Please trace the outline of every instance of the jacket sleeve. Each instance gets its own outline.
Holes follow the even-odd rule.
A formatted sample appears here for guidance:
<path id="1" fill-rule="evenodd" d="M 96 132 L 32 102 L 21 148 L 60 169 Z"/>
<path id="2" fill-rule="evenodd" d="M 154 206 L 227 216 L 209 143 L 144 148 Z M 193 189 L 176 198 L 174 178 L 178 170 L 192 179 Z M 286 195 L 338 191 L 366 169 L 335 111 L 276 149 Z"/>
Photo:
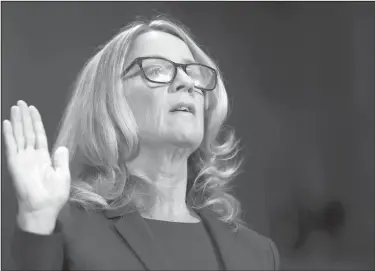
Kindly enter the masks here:
<path id="1" fill-rule="evenodd" d="M 64 243 L 61 223 L 57 220 L 55 228 L 53 233 L 49 235 L 41 235 L 23 231 L 19 227 L 15 227 L 11 243 L 10 254 L 11 258 L 9 264 L 10 270 L 67 270 L 64 266 Z"/>
<path id="2" fill-rule="evenodd" d="M 270 247 L 272 254 L 274 263 L 273 264 L 274 269 L 272 270 L 280 270 L 281 266 L 280 265 L 280 255 L 278 250 L 274 242 L 270 239 L 269 238 L 270 242 Z"/>

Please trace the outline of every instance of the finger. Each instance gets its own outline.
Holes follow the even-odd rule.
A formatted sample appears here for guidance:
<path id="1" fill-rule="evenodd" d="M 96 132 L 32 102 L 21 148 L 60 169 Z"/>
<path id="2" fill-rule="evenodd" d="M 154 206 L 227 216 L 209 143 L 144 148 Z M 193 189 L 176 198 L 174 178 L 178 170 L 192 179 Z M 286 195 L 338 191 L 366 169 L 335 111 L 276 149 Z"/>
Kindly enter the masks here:
<path id="1" fill-rule="evenodd" d="M 8 156 L 11 156 L 16 154 L 17 152 L 17 145 L 13 134 L 13 130 L 11 122 L 8 120 L 4 120 L 3 123 L 3 129 L 4 139 Z"/>
<path id="2" fill-rule="evenodd" d="M 17 106 L 12 106 L 11 111 L 11 122 L 13 129 L 13 133 L 17 146 L 18 151 L 21 150 L 23 150 L 25 147 L 25 139 L 23 133 L 23 128 L 20 110 L 21 109 Z"/>
<path id="3" fill-rule="evenodd" d="M 23 126 L 23 130 L 25 139 L 25 143 L 26 147 L 30 147 L 34 148 L 35 146 L 35 135 L 33 127 L 31 118 L 29 113 L 28 106 L 24 101 L 18 101 L 18 106 L 20 107 L 22 120 Z"/>
<path id="4" fill-rule="evenodd" d="M 31 116 L 32 121 L 36 137 L 36 143 L 35 147 L 38 149 L 39 149 L 43 148 L 48 149 L 48 143 L 46 134 L 42 120 L 39 112 L 34 106 L 30 106 L 29 109 Z"/>
<path id="5" fill-rule="evenodd" d="M 68 148 L 64 147 L 65 146 L 61 146 L 57 148 L 53 156 L 53 163 L 56 170 L 60 169 L 61 170 L 64 172 L 69 172 L 69 153 Z"/>

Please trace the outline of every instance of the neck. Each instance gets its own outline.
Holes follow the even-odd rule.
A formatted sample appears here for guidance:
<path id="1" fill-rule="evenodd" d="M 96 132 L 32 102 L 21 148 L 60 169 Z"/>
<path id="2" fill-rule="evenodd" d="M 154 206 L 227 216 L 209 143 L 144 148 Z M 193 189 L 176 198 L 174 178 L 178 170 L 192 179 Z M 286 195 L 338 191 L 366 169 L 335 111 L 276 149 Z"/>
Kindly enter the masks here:
<path id="1" fill-rule="evenodd" d="M 127 164 L 129 171 L 136 176 L 144 177 L 153 182 L 161 194 L 160 199 L 152 204 L 150 209 L 142 213 L 142 217 L 153 218 L 160 220 L 177 221 L 187 221 L 193 218 L 186 203 L 187 175 L 187 160 L 190 153 L 190 149 L 184 149 L 173 146 L 148 146 L 142 145 L 138 156 L 133 160 Z"/>

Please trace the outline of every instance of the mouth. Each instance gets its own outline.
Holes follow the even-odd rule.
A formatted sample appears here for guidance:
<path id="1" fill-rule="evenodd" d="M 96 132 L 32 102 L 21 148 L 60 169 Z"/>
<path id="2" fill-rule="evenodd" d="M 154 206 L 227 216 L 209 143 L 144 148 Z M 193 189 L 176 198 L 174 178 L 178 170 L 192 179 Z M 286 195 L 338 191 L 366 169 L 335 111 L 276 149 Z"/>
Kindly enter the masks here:
<path id="1" fill-rule="evenodd" d="M 187 113 L 195 115 L 195 108 L 194 104 L 188 103 L 178 103 L 177 105 L 173 106 L 173 108 L 169 111 L 172 112 L 176 113 L 178 112 L 183 113 Z"/>

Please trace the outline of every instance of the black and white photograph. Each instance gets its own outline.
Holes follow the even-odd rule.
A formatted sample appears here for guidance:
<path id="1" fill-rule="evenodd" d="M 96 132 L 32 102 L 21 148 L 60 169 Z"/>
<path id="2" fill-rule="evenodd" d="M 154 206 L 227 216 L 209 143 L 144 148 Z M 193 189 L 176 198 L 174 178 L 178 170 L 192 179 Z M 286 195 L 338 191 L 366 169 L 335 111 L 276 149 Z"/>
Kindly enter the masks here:
<path id="1" fill-rule="evenodd" d="M 1 1 L 1 270 L 56 270 L 60 271 L 113 270 L 375 270 L 374 138 L 375 2 L 329 1 L 128 1 Z"/>

